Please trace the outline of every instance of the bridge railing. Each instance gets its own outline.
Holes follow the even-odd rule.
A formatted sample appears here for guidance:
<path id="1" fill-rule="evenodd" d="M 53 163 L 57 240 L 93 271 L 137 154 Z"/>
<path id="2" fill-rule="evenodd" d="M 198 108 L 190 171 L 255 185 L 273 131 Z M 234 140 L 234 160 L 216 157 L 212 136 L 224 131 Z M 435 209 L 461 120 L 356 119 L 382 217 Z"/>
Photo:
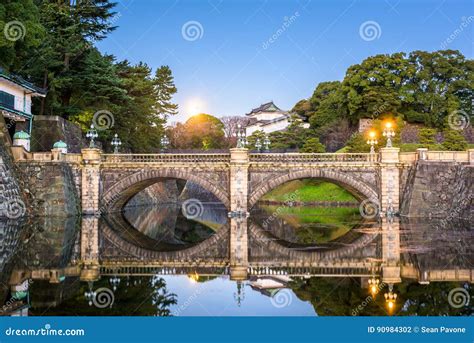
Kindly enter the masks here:
<path id="1" fill-rule="evenodd" d="M 231 154 L 221 153 L 219 154 L 102 154 L 102 162 L 105 163 L 229 163 Z"/>
<path id="2" fill-rule="evenodd" d="M 324 162 L 335 163 L 360 162 L 369 163 L 377 161 L 377 155 L 368 153 L 276 153 L 255 153 L 250 155 L 250 162 L 259 163 L 320 163 Z"/>
<path id="3" fill-rule="evenodd" d="M 468 162 L 469 160 L 469 155 L 467 151 L 427 151 L 426 154 L 427 160 L 432 161 L 447 161 L 447 162 L 451 161 L 460 162 Z"/>

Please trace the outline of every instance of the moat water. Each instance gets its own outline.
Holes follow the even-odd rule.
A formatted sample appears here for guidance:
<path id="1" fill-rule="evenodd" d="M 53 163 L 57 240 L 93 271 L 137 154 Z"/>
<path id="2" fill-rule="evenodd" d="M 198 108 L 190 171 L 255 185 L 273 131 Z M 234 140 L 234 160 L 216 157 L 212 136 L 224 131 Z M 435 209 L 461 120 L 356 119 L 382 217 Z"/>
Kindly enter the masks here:
<path id="1" fill-rule="evenodd" d="M 132 208 L 99 221 L 99 261 L 114 263 L 116 268 L 102 268 L 100 278 L 92 282 L 82 281 L 74 269 L 81 265 L 81 231 L 84 226 L 84 218 L 27 218 L 0 222 L 0 295 L 4 305 L 1 311 L 3 315 L 19 314 L 35 316 L 55 315 L 268 316 L 381 315 L 473 315 L 474 291 L 472 286 L 474 263 L 474 236 L 472 222 L 460 220 L 409 220 L 394 218 L 389 224 L 379 219 L 365 220 L 360 216 L 358 207 L 262 206 L 252 209 L 247 221 L 264 232 L 269 242 L 254 242 L 250 236 L 248 249 L 250 265 L 266 266 L 250 270 L 247 280 L 231 280 L 228 266 L 218 265 L 205 267 L 192 263 L 179 267 L 151 266 L 146 256 L 141 257 L 146 268 L 120 268 L 131 262 L 120 242 L 126 241 L 143 249 L 158 252 L 180 252 L 209 240 L 228 228 L 228 213 L 222 205 L 204 203 L 192 214 L 181 205 L 166 205 Z M 270 249 L 273 243 L 289 251 L 324 254 L 327 268 L 282 268 L 281 261 L 285 258 Z M 381 266 L 390 263 L 401 269 L 400 282 L 383 284 Z M 384 297 L 390 288 L 397 296 L 395 306 L 390 310 Z M 377 293 L 372 294 L 367 287 L 367 280 L 372 278 L 379 281 Z M 363 268 L 343 268 L 344 261 L 365 263 Z M 227 253 L 225 241 L 216 251 L 216 261 Z M 106 240 L 104 230 L 117 233 L 120 240 Z M 383 225 L 388 225 L 389 239 L 382 239 Z M 18 280 L 17 275 L 29 275 Z M 346 251 L 338 256 L 337 251 Z"/>

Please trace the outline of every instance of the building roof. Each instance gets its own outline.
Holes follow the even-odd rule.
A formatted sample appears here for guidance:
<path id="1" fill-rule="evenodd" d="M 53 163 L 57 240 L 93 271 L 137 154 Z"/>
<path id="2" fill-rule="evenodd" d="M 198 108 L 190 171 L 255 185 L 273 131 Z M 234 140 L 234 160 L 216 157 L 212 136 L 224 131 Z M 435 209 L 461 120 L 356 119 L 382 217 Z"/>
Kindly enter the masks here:
<path id="1" fill-rule="evenodd" d="M 260 105 L 259 107 L 252 109 L 249 113 L 245 114 L 248 116 L 252 115 L 256 113 L 263 112 L 283 112 L 282 110 L 273 103 L 273 101 Z"/>
<path id="2" fill-rule="evenodd" d="M 247 127 L 252 126 L 261 126 L 259 127 L 265 126 L 279 122 L 285 120 L 289 118 L 289 115 L 285 114 L 281 116 L 270 120 L 252 120 L 248 123 Z"/>
<path id="3" fill-rule="evenodd" d="M 30 91 L 33 95 L 40 96 L 45 96 L 46 94 L 46 90 L 42 88 L 36 86 L 32 83 L 27 81 L 21 77 L 17 75 L 6 72 L 3 68 L 0 67 L 0 78 L 4 79 L 13 83 L 21 87 Z"/>

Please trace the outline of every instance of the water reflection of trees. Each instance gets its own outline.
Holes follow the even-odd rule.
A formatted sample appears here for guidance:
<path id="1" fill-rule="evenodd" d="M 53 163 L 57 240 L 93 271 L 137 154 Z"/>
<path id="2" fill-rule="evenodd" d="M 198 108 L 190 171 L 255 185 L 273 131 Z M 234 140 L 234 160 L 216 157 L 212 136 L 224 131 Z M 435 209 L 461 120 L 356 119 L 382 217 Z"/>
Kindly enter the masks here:
<path id="1" fill-rule="evenodd" d="M 79 316 L 127 316 L 131 315 L 140 316 L 171 316 L 170 306 L 177 304 L 177 295 L 167 289 L 166 281 L 160 276 L 155 275 L 151 276 L 143 276 L 125 277 L 114 292 L 114 302 L 110 307 L 98 308 L 88 302 L 84 295 L 89 289 L 89 284 L 75 279 L 70 279 L 66 282 L 56 285 L 51 285 L 47 282 L 43 281 L 34 282 L 31 289 L 32 303 L 32 313 L 37 315 L 68 316 L 74 315 Z M 103 287 L 112 289 L 108 277 L 105 276 L 92 284 L 92 289 L 96 290 Z"/>
<path id="2" fill-rule="evenodd" d="M 383 293 L 387 290 L 383 288 L 375 298 L 370 297 L 367 289 L 361 287 L 360 280 L 351 278 L 321 278 L 314 277 L 307 279 L 300 279 L 289 284 L 298 298 L 305 301 L 309 301 L 313 306 L 317 314 L 321 316 L 382 316 L 387 315 Z M 396 308 L 392 314 L 402 316 L 414 315 L 425 316 L 450 316 L 473 315 L 474 311 L 472 306 L 467 305 L 460 308 L 451 307 L 448 300 L 449 291 L 457 287 L 465 286 L 472 298 L 474 291 L 472 285 L 453 282 L 432 283 L 424 285 L 411 281 L 405 281 L 394 286 L 398 296 Z"/>

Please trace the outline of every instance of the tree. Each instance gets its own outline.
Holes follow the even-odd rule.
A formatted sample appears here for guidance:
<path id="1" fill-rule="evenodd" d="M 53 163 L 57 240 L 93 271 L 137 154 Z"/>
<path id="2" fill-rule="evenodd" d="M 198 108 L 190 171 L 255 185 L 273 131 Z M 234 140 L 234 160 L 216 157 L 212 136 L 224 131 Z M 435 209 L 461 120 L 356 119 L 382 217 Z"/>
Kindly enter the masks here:
<path id="1" fill-rule="evenodd" d="M 304 153 L 324 153 L 325 151 L 325 145 L 321 144 L 318 138 L 314 137 L 307 140 L 300 151 Z"/>
<path id="2" fill-rule="evenodd" d="M 173 95 L 177 92 L 171 70 L 168 66 L 162 66 L 156 70 L 154 83 L 157 90 L 157 104 L 156 109 L 157 113 L 161 115 L 164 120 L 167 120 L 169 116 L 177 114 L 178 105 L 171 102 Z"/>
<path id="3" fill-rule="evenodd" d="M 10 71 L 16 71 L 24 68 L 24 63 L 33 57 L 29 53 L 34 49 L 38 49 L 42 44 L 46 34 L 46 30 L 41 23 L 40 12 L 33 0 L 4 0 L 0 5 L 0 48 L 2 53 L 0 55 L 0 65 Z M 35 54 L 35 58 L 40 57 Z"/>
<path id="4" fill-rule="evenodd" d="M 459 131 L 450 129 L 443 132 L 444 136 L 444 140 L 442 144 L 442 145 L 446 150 L 455 151 L 463 151 L 467 149 L 468 144 L 465 138 Z"/>
<path id="5" fill-rule="evenodd" d="M 243 129 L 248 123 L 248 118 L 240 116 L 227 116 L 220 118 L 220 119 L 224 126 L 224 133 L 229 147 L 235 146 L 236 142 L 236 135 L 239 124 Z"/>
<path id="6" fill-rule="evenodd" d="M 174 148 L 183 149 L 201 149 L 205 150 L 225 148 L 226 144 L 224 137 L 224 126 L 221 121 L 212 115 L 201 113 L 190 118 L 183 124 L 179 124 L 170 130 L 178 132 L 171 132 L 171 143 Z"/>
<path id="7" fill-rule="evenodd" d="M 434 129 L 427 128 L 423 128 L 418 131 L 418 135 L 419 143 L 422 144 L 435 144 L 436 142 L 435 138 L 437 131 Z"/>
<path id="8" fill-rule="evenodd" d="M 262 146 L 266 136 L 266 135 L 264 131 L 260 130 L 256 130 L 258 131 L 254 131 L 251 135 L 247 137 L 248 144 L 248 148 L 251 149 L 256 149 L 255 145 L 257 141 L 257 139 L 259 139 Z"/>

